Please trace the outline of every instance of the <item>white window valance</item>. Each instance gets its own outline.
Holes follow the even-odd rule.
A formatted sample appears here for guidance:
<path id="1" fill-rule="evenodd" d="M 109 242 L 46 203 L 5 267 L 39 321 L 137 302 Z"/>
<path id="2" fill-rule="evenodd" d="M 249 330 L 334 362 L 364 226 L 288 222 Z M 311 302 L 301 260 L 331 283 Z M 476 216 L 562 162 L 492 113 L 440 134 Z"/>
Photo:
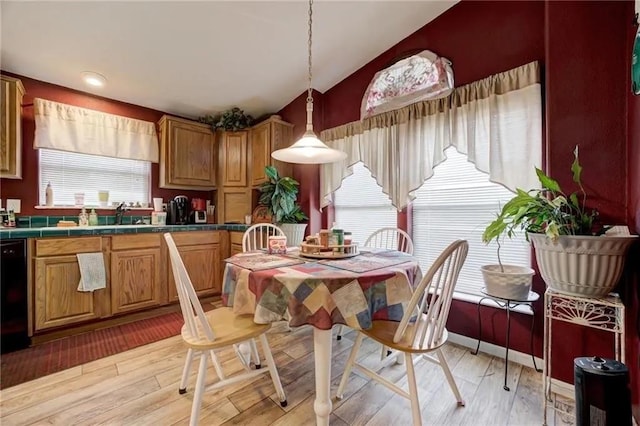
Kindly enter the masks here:
<path id="1" fill-rule="evenodd" d="M 417 54 L 401 60 L 378 72 L 371 81 L 363 97 L 361 105 L 361 119 L 385 112 L 391 111 L 420 101 L 445 97 L 451 93 L 454 85 L 453 72 L 450 61 L 428 50 L 425 50 Z"/>
<path id="2" fill-rule="evenodd" d="M 36 128 L 34 142 L 34 149 L 41 148 L 103 156 L 147 161 L 158 163 L 159 159 L 158 139 L 154 123 L 73 106 L 42 99 L 36 98 L 34 104 Z"/>
<path id="3" fill-rule="evenodd" d="M 534 167 L 541 167 L 542 155 L 542 102 L 539 66 L 536 61 L 522 66 L 455 89 L 449 97 L 420 102 L 392 111 L 323 131 L 320 137 L 328 146 L 348 152 L 346 161 L 321 166 L 321 207 L 328 205 L 332 194 L 351 172 L 349 167 L 358 161 L 362 161 L 399 211 L 415 198 L 413 192 L 432 176 L 434 167 L 445 159 L 444 150 L 453 145 L 482 171 L 489 174 L 491 181 L 501 184 L 513 191 L 517 188 L 530 189 L 539 187 Z"/>

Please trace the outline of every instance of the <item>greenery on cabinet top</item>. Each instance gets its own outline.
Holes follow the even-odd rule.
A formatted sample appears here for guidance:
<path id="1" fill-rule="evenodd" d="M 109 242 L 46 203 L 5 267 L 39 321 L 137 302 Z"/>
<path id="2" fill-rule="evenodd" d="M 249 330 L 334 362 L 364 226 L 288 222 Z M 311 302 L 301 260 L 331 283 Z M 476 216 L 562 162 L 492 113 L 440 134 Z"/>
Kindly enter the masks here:
<path id="1" fill-rule="evenodd" d="M 233 107 L 233 108 L 217 115 L 206 115 L 198 118 L 199 122 L 205 123 L 210 125 L 214 131 L 219 129 L 229 131 L 238 131 L 250 127 L 255 121 L 251 115 L 245 114 L 243 110 L 237 107 Z"/>

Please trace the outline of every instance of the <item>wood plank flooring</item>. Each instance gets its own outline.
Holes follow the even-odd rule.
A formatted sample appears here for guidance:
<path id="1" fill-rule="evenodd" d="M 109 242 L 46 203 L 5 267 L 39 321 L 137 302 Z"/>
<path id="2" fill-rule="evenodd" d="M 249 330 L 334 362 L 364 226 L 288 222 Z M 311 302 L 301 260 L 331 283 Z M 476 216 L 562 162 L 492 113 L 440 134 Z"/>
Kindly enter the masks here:
<path id="1" fill-rule="evenodd" d="M 40 424 L 69 425 L 184 425 L 189 421 L 197 363 L 193 366 L 187 394 L 178 395 L 178 386 L 186 352 L 180 337 L 176 336 L 0 391 L 0 422 L 3 426 Z M 517 364 L 510 364 L 508 380 L 511 392 L 502 390 L 504 361 L 484 354 L 471 355 L 468 349 L 448 343 L 444 350 L 461 392 L 466 401 L 466 407 L 458 407 L 440 368 L 422 359 L 416 363 L 416 375 L 424 425 L 542 425 L 541 374 Z M 268 336 L 288 400 L 288 407 L 281 408 L 269 378 L 265 375 L 204 395 L 200 420 L 200 425 L 312 425 L 316 423 L 313 409 L 314 385 L 313 331 L 311 327 L 302 327 L 286 333 L 282 327 L 273 327 Z M 330 425 L 411 425 L 411 409 L 408 401 L 358 373 L 352 373 L 343 400 L 333 399 L 334 407 Z M 333 345 L 332 382 L 331 394 L 335 394 L 355 333 L 351 331 Z M 380 346 L 369 340 L 364 340 L 359 358 L 364 365 L 375 367 L 380 355 Z M 381 371 L 386 378 L 406 388 L 405 366 L 395 365 Z M 241 370 L 241 366 L 230 349 L 219 353 L 225 372 L 230 374 Z M 571 424 L 566 417 L 550 410 L 549 425 Z M 211 366 L 208 371 L 207 384 L 217 379 Z"/>

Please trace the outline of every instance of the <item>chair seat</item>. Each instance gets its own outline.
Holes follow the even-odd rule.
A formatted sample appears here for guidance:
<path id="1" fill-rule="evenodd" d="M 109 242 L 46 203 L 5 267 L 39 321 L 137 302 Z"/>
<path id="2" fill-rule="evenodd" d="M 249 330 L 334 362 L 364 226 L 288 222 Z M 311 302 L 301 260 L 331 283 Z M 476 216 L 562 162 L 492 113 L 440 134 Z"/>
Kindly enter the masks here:
<path id="1" fill-rule="evenodd" d="M 231 307 L 222 307 L 204 313 L 212 329 L 215 336 L 215 341 L 210 341 L 201 330 L 198 324 L 198 336 L 191 336 L 185 324 L 181 331 L 182 338 L 189 347 L 199 350 L 216 349 L 216 348 L 225 347 L 251 339 L 259 336 L 267 331 L 271 328 L 271 324 L 258 324 L 254 323 L 252 315 L 235 315 Z"/>
<path id="2" fill-rule="evenodd" d="M 444 328 L 441 340 L 430 346 L 425 343 L 420 347 L 407 339 L 413 335 L 413 331 L 414 325 L 409 325 L 401 341 L 397 343 L 393 341 L 394 336 L 401 322 L 382 320 L 373 320 L 371 329 L 361 330 L 362 333 L 387 347 L 404 352 L 413 353 L 424 353 L 432 351 L 442 346 L 448 340 L 448 331 Z"/>

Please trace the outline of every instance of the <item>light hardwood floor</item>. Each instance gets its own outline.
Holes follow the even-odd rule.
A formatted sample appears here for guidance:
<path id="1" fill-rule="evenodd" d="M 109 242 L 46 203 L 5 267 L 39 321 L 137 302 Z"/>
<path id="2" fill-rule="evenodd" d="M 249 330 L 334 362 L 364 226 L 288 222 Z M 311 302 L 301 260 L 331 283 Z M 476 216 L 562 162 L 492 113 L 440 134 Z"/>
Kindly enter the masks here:
<path id="1" fill-rule="evenodd" d="M 95 361 L 0 391 L 0 422 L 3 426 L 38 424 L 73 425 L 159 425 L 188 424 L 193 394 L 197 364 L 193 366 L 187 394 L 178 395 L 178 386 L 186 352 L 180 337 L 176 336 L 168 339 Z M 423 360 L 416 362 L 416 376 L 424 423 L 431 425 L 542 425 L 541 374 L 517 364 L 510 364 L 508 381 L 512 392 L 502 390 L 504 360 L 481 354 L 473 357 L 467 348 L 446 344 L 445 352 L 467 407 L 458 407 L 439 367 Z M 267 425 L 313 425 L 315 421 L 313 407 L 314 387 L 313 333 L 311 327 L 301 327 L 290 332 L 274 327 L 268 335 L 288 400 L 288 407 L 280 408 L 270 379 L 263 375 L 249 381 L 203 395 L 200 425 L 234 424 Z M 410 403 L 382 386 L 354 372 L 349 380 L 343 401 L 333 400 L 332 425 L 411 425 Z M 333 345 L 332 396 L 336 391 L 355 333 L 351 331 Z M 372 341 L 365 340 L 359 356 L 364 364 L 373 367 L 379 359 L 380 347 Z M 406 388 L 405 366 L 396 365 L 383 370 L 386 378 Z M 219 353 L 226 372 L 240 371 L 241 366 L 230 349 Z M 556 415 L 550 410 L 549 425 L 572 424 L 571 417 Z M 217 379 L 211 366 L 206 379 L 209 384 Z"/>

